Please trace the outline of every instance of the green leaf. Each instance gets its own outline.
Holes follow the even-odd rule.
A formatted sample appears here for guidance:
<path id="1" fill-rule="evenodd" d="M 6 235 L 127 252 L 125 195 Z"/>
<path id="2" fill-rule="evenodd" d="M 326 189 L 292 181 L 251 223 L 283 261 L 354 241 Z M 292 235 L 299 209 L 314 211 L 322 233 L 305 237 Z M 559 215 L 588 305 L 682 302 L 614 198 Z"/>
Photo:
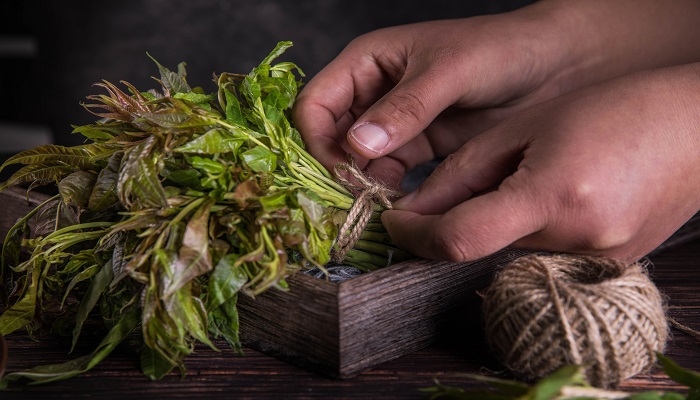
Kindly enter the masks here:
<path id="1" fill-rule="evenodd" d="M 0 184 L 0 191 L 2 191 L 9 187 L 37 181 L 45 184 L 53 181 L 57 181 L 62 177 L 70 173 L 74 170 L 73 166 L 60 163 L 55 164 L 51 162 L 49 162 L 42 164 L 34 164 L 23 167 L 12 175 L 7 181 Z"/>
<path id="2" fill-rule="evenodd" d="M 667 375 L 673 380 L 690 388 L 687 398 L 689 400 L 700 400 L 700 373 L 682 368 L 682 367 L 667 357 L 660 353 L 657 353 L 657 357 L 662 366 L 662 368 Z"/>
<path id="3" fill-rule="evenodd" d="M 247 127 L 248 125 L 246 120 L 242 112 L 240 103 L 234 92 L 224 89 L 226 104 L 225 110 L 226 120 L 229 122 L 242 127 Z"/>
<path id="4" fill-rule="evenodd" d="M 110 158 L 106 167 L 101 170 L 90 194 L 87 206 L 92 212 L 100 212 L 108 209 L 119 203 L 119 199 L 117 193 L 117 182 L 123 153 L 115 153 Z"/>
<path id="5" fill-rule="evenodd" d="M 84 207 L 87 205 L 97 178 L 97 174 L 87 171 L 81 170 L 70 174 L 61 180 L 58 185 L 59 193 L 60 193 L 65 204 L 71 206 Z"/>
<path id="6" fill-rule="evenodd" d="M 0 386 L 7 385 L 8 382 L 15 381 L 23 378 L 30 379 L 33 384 L 46 383 L 73 377 L 91 369 L 111 353 L 117 345 L 123 341 L 128 335 L 132 331 L 137 327 L 140 321 L 140 315 L 137 308 L 133 307 L 132 309 L 125 313 L 119 321 L 111 329 L 105 337 L 91 354 L 63 363 L 35 367 L 25 371 L 11 373 L 5 376 L 0 383 Z"/>
<path id="7" fill-rule="evenodd" d="M 284 190 L 279 192 L 275 193 L 259 198 L 259 201 L 263 208 L 264 212 L 269 213 L 279 210 L 285 207 L 287 202 L 288 194 Z"/>
<path id="8" fill-rule="evenodd" d="M 216 128 L 209 131 L 203 135 L 173 150 L 182 153 L 192 153 L 212 155 L 223 153 L 235 153 L 245 141 L 245 137 L 234 136 L 230 133 L 220 129 Z"/>
<path id="9" fill-rule="evenodd" d="M 236 306 L 237 300 L 237 295 L 235 295 L 210 312 L 210 324 L 209 329 L 215 337 L 222 336 L 236 353 L 242 355 L 242 346 L 239 335 L 239 318 Z"/>
<path id="10" fill-rule="evenodd" d="M 19 153 L 11 157 L 0 167 L 0 171 L 9 165 L 16 164 L 28 164 L 32 165 L 39 164 L 57 165 L 56 163 L 73 166 L 75 168 L 86 168 L 94 166 L 94 157 L 106 151 L 105 149 L 93 144 L 88 145 L 69 147 L 49 144 L 36 147 Z"/>
<path id="11" fill-rule="evenodd" d="M 549 400 L 555 398 L 555 396 L 559 394 L 564 386 L 578 385 L 586 383 L 582 368 L 581 367 L 572 365 L 563 367 L 546 377 L 540 380 L 530 391 L 529 398 L 533 400 Z"/>
<path id="12" fill-rule="evenodd" d="M 173 95 L 177 93 L 187 93 L 192 91 L 186 80 L 186 63 L 183 62 L 178 65 L 178 72 L 176 73 L 162 66 L 157 60 L 147 53 L 148 56 L 154 61 L 158 68 L 161 76 L 160 80 L 166 89 Z"/>
<path id="13" fill-rule="evenodd" d="M 104 142 L 114 138 L 115 134 L 111 129 L 105 129 L 102 125 L 92 124 L 94 125 L 77 126 L 73 125 L 73 134 L 80 134 L 87 139 L 97 142 Z"/>
<path id="14" fill-rule="evenodd" d="M 247 282 L 248 278 L 244 270 L 239 266 L 234 265 L 239 255 L 233 254 L 229 254 L 220 259 L 209 278 L 207 296 L 207 309 L 212 310 L 233 299 L 236 295 Z"/>
<path id="15" fill-rule="evenodd" d="M 36 309 L 38 288 L 39 284 L 40 272 L 39 268 L 34 267 L 31 271 L 30 283 L 22 298 L 3 313 L 0 317 L 0 335 L 6 335 L 26 326 L 32 322 Z"/>
<path id="16" fill-rule="evenodd" d="M 114 278 L 111 258 L 100 270 L 94 277 L 87 291 L 81 300 L 76 315 L 76 320 L 73 332 L 73 338 L 71 351 L 74 349 L 78 339 L 84 322 L 102 295 L 113 279 Z"/>
<path id="17" fill-rule="evenodd" d="M 241 156 L 250 169 L 256 172 L 273 172 L 277 167 L 277 156 L 269 150 L 261 146 L 257 146 L 244 152 Z"/>
<path id="18" fill-rule="evenodd" d="M 70 293 L 77 284 L 88 279 L 91 279 L 99 270 L 99 265 L 91 265 L 86 268 L 75 275 L 71 280 L 65 290 L 61 303 L 63 305 L 65 302 L 65 300 Z"/>
<path id="19" fill-rule="evenodd" d="M 191 288 L 191 283 L 180 288 L 172 295 L 165 299 L 166 307 L 169 317 L 173 319 L 177 325 L 184 328 L 191 336 L 215 350 L 217 350 L 213 343 L 209 339 L 207 334 L 208 328 L 207 314 L 201 301 L 198 297 L 193 296 Z"/>
<path id="20" fill-rule="evenodd" d="M 121 203 L 128 209 L 134 207 L 138 208 L 167 207 L 167 201 L 165 192 L 158 178 L 159 173 L 158 159 L 160 155 L 154 150 L 157 140 L 156 136 L 151 136 L 142 143 L 127 150 L 122 162 L 117 183 L 117 193 Z"/>
<path id="21" fill-rule="evenodd" d="M 209 214 L 214 201 L 205 201 L 197 210 L 187 223 L 181 246 L 173 267 L 171 280 L 164 288 L 164 297 L 168 297 L 172 295 L 195 278 L 210 271 L 213 267 L 210 253 L 209 252 Z"/>
<path id="22" fill-rule="evenodd" d="M 299 205 L 304 212 L 308 220 L 314 228 L 320 232 L 325 232 L 324 222 L 325 224 L 325 213 L 324 208 L 320 203 L 320 199 L 312 200 L 313 193 L 300 190 L 297 193 L 297 201 Z"/>
<path id="23" fill-rule="evenodd" d="M 190 92 L 188 93 L 176 93 L 173 98 L 185 100 L 189 101 L 204 109 L 211 110 L 210 102 L 215 101 L 215 96 L 211 94 L 206 94 L 200 93 Z"/>
<path id="24" fill-rule="evenodd" d="M 167 358 L 163 357 L 161 353 L 152 349 L 146 345 L 141 351 L 140 361 L 142 370 L 145 375 L 152 380 L 157 380 L 168 374 L 175 366 Z"/>
<path id="25" fill-rule="evenodd" d="M 260 64 L 261 66 L 266 65 L 270 65 L 273 60 L 277 58 L 282 54 L 288 49 L 294 45 L 291 41 L 282 41 L 277 43 L 276 47 L 262 60 Z"/>

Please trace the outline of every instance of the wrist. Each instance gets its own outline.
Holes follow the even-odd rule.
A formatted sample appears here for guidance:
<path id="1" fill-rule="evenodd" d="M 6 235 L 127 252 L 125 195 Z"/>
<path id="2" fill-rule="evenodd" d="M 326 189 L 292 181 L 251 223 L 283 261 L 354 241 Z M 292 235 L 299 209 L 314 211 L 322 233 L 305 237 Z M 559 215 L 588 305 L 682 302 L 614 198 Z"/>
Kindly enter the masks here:
<path id="1" fill-rule="evenodd" d="M 700 2 L 693 0 L 677 0 L 673 2 L 660 2 L 656 0 L 544 0 L 515 12 L 539 44 L 538 54 L 546 63 L 542 73 L 546 76 L 545 83 L 557 95 L 594 83 L 625 74 L 646 69 L 664 67 L 700 61 L 700 48 L 696 45 L 700 39 Z"/>

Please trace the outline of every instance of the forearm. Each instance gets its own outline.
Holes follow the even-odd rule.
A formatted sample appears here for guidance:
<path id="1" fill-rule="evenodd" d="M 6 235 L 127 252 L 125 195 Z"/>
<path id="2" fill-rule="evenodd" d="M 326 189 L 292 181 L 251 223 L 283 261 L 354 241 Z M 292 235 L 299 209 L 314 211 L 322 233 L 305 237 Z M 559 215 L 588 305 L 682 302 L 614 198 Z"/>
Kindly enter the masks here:
<path id="1" fill-rule="evenodd" d="M 612 77 L 640 70 L 700 61 L 700 1 L 694 0 L 545 0 L 517 11 L 517 16 L 539 33 L 537 37 L 544 49 L 544 55 L 550 60 L 549 69 L 550 79 L 561 93 Z"/>

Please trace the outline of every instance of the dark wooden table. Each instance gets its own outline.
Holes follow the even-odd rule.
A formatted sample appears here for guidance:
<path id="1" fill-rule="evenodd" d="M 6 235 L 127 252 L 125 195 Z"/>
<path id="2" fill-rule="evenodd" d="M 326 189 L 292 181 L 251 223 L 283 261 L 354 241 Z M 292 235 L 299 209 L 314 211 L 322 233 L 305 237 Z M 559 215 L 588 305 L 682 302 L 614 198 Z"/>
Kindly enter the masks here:
<path id="1" fill-rule="evenodd" d="M 429 347 L 384 364 L 349 380 L 336 380 L 319 376 L 252 350 L 246 350 L 243 357 L 236 356 L 221 342 L 216 343 L 223 351 L 219 353 L 201 346 L 187 360 L 187 375 L 172 374 L 159 381 L 149 381 L 139 371 L 137 354 L 126 345 L 119 348 L 106 360 L 91 371 L 73 379 L 39 386 L 14 385 L 0 395 L 0 399 L 93 398 L 181 398 L 185 399 L 220 398 L 354 398 L 361 399 L 379 398 L 396 399 L 427 398 L 418 389 L 432 385 L 434 377 L 446 384 L 472 388 L 476 383 L 451 375 L 460 372 L 487 373 L 501 369 L 484 345 L 479 313 L 476 305 L 473 311 L 465 310 L 463 318 L 454 330 Z M 652 257 L 651 277 L 668 297 L 668 315 L 683 324 L 700 331 L 700 241 L 694 241 L 663 252 Z M 13 334 L 6 338 L 9 348 L 9 370 L 14 371 L 35 365 L 66 360 L 91 351 L 101 337 L 85 338 L 71 357 L 66 354 L 70 346 L 69 339 L 47 336 L 36 342 L 23 334 Z M 684 367 L 700 371 L 700 341 L 674 329 L 666 354 Z M 652 389 L 682 390 L 656 369 L 624 382 L 622 389 L 636 391 Z"/>

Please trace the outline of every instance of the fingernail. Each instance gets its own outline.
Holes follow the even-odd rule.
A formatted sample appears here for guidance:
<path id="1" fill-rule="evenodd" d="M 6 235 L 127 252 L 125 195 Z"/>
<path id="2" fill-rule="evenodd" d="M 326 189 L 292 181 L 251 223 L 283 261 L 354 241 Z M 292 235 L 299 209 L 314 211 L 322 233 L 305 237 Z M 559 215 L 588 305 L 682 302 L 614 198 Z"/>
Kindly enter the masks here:
<path id="1" fill-rule="evenodd" d="M 417 191 L 414 191 L 397 200 L 392 204 L 395 209 L 403 209 L 409 206 L 411 202 L 415 199 L 417 195 Z"/>
<path id="2" fill-rule="evenodd" d="M 389 142 L 389 137 L 385 130 L 375 124 L 369 123 L 365 123 L 354 128 L 350 133 L 350 135 L 358 144 L 371 151 L 377 153 L 384 149 Z"/>

